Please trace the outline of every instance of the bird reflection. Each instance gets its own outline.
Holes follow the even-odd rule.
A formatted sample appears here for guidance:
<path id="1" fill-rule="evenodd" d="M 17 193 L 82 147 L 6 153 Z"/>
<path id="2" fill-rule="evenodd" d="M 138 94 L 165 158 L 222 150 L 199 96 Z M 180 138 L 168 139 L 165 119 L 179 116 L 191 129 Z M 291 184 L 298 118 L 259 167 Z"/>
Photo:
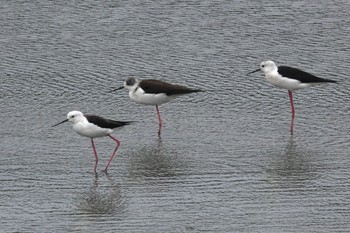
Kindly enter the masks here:
<path id="1" fill-rule="evenodd" d="M 125 204 L 123 200 L 122 191 L 120 185 L 114 183 L 112 179 L 107 175 L 106 176 L 109 181 L 109 185 L 103 186 L 99 186 L 99 178 L 95 176 L 95 178 L 89 189 L 85 192 L 79 197 L 78 205 L 78 209 L 84 213 L 105 215 L 108 214 L 120 214 L 124 212 L 125 208 Z"/>
<path id="2" fill-rule="evenodd" d="M 293 136 L 294 126 L 294 117 L 292 117 L 291 120 L 290 126 L 290 130 L 291 138 Z"/>
<path id="3" fill-rule="evenodd" d="M 268 166 L 266 170 L 270 177 L 271 178 L 289 178 L 295 180 L 308 180 L 312 178 L 313 174 L 315 174 L 311 165 L 310 157 L 310 152 L 309 152 L 298 147 L 292 135 L 291 135 L 285 148 L 284 149 L 282 154 L 278 153 L 272 156 L 272 162 Z"/>
<path id="4" fill-rule="evenodd" d="M 155 177 L 169 177 L 176 176 L 183 167 L 181 160 L 177 160 L 177 151 L 167 148 L 163 143 L 161 139 L 158 139 L 155 144 L 151 145 L 147 145 L 137 149 L 133 154 L 127 157 L 131 160 L 128 162 L 129 166 L 129 171 L 130 175 L 134 178 Z"/>

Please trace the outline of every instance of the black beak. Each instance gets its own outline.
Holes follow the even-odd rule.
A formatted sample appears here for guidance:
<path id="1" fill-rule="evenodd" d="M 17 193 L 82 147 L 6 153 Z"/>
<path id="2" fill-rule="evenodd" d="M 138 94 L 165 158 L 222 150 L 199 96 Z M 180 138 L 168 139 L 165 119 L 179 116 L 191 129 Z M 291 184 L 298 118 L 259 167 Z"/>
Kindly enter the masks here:
<path id="1" fill-rule="evenodd" d="M 256 70 L 251 72 L 247 73 L 247 75 L 260 71 L 260 68 Z"/>
<path id="2" fill-rule="evenodd" d="M 110 91 L 109 92 L 109 93 L 119 90 L 124 89 L 124 86 L 120 87 L 114 89 Z"/>
<path id="3" fill-rule="evenodd" d="M 53 127 L 57 126 L 68 121 L 68 119 L 65 120 L 52 126 Z"/>

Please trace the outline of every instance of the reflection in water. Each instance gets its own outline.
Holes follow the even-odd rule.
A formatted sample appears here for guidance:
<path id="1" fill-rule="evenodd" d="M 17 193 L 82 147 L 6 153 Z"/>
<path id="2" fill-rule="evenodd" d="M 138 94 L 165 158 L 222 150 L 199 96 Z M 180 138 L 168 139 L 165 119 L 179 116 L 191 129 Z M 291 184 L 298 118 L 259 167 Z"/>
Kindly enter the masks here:
<path id="1" fill-rule="evenodd" d="M 183 167 L 183 165 L 180 160 L 177 160 L 177 152 L 171 149 L 167 149 L 160 138 L 155 144 L 151 145 L 147 145 L 137 149 L 131 156 L 127 156 L 130 158 L 129 165 L 129 172 L 131 176 L 135 178 L 146 177 L 171 177 L 176 175 Z"/>
<path id="2" fill-rule="evenodd" d="M 273 154 L 272 152 L 270 155 L 272 160 L 268 167 L 266 171 L 270 178 L 278 179 L 279 178 L 287 178 L 298 181 L 305 180 L 311 180 L 316 172 L 314 171 L 315 167 L 312 166 L 310 159 L 312 156 L 309 151 L 304 150 L 298 147 L 292 135 L 291 135 L 285 148 L 282 154 L 280 152 Z"/>
<path id="3" fill-rule="evenodd" d="M 290 134 L 293 135 L 294 127 L 294 117 L 291 118 L 290 129 Z"/>
<path id="4" fill-rule="evenodd" d="M 108 175 L 107 177 L 109 181 L 109 185 L 105 186 L 99 186 L 99 180 L 97 176 L 91 186 L 89 190 L 88 190 L 79 197 L 78 206 L 79 211 L 90 214 L 97 214 L 101 215 L 110 214 L 119 214 L 124 212 L 125 208 L 125 203 L 124 203 L 121 189 L 120 185 L 115 184 L 111 178 Z"/>

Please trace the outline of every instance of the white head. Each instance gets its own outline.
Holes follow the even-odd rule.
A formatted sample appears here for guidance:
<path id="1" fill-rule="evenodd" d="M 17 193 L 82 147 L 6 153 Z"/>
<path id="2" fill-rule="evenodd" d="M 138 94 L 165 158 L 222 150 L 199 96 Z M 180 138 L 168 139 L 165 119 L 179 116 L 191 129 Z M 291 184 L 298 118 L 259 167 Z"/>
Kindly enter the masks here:
<path id="1" fill-rule="evenodd" d="M 82 118 L 84 117 L 82 112 L 78 111 L 72 111 L 67 114 L 67 119 L 68 121 L 73 123 L 73 124 L 78 122 L 81 121 Z"/>
<path id="2" fill-rule="evenodd" d="M 84 118 L 83 113 L 79 111 L 72 111 L 67 114 L 67 119 L 66 119 L 61 122 L 57 124 L 53 125 L 53 127 L 59 125 L 68 121 L 73 123 L 74 124 L 80 121 Z"/>
<path id="3" fill-rule="evenodd" d="M 273 61 L 269 60 L 268 61 L 264 61 L 260 64 L 260 68 L 254 71 L 247 73 L 249 74 L 257 72 L 261 70 L 266 74 L 267 73 L 271 72 L 275 70 L 277 70 L 277 66 L 276 65 Z"/>
<path id="4" fill-rule="evenodd" d="M 273 61 L 269 60 L 268 61 L 264 61 L 260 64 L 260 68 L 265 74 L 271 72 L 275 70 L 277 70 L 277 66 L 276 65 Z"/>

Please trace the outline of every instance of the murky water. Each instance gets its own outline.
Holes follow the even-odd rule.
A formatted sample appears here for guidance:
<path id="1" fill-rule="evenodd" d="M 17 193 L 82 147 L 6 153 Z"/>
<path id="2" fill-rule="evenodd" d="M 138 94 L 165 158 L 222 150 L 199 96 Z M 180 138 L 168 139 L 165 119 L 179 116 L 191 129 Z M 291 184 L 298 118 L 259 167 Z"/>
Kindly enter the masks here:
<path id="1" fill-rule="evenodd" d="M 350 232 L 350 116 L 350 83 L 348 75 L 350 55 L 350 2 L 345 1 L 276 1 L 262 2 L 250 1 L 77 1 L 70 3 L 63 1 L 0 1 L 0 79 L 1 158 L 0 169 L 0 231 L 5 232 L 246 232 Z M 154 107 L 139 105 L 130 101 L 126 92 L 107 93 L 114 87 L 120 86 L 125 78 L 131 75 L 141 78 L 155 78 L 204 89 L 209 91 L 181 97 L 160 107 L 164 123 L 161 141 L 157 137 L 157 115 Z M 94 158 L 89 139 L 78 136 L 68 123 L 55 128 L 50 126 L 64 119 L 71 109 L 119 120 L 137 121 L 113 134 L 123 142 L 106 176 L 102 171 L 115 144 L 108 138 L 95 139 L 100 159 L 98 178 L 93 175 Z M 273 87 L 265 81 L 262 73 L 246 76 L 248 72 L 254 70 L 265 59 L 275 60 L 277 64 L 296 66 L 322 77 L 337 80 L 338 84 L 331 84 L 294 92 L 296 115 L 293 138 L 289 135 L 290 109 L 287 92 Z"/>

